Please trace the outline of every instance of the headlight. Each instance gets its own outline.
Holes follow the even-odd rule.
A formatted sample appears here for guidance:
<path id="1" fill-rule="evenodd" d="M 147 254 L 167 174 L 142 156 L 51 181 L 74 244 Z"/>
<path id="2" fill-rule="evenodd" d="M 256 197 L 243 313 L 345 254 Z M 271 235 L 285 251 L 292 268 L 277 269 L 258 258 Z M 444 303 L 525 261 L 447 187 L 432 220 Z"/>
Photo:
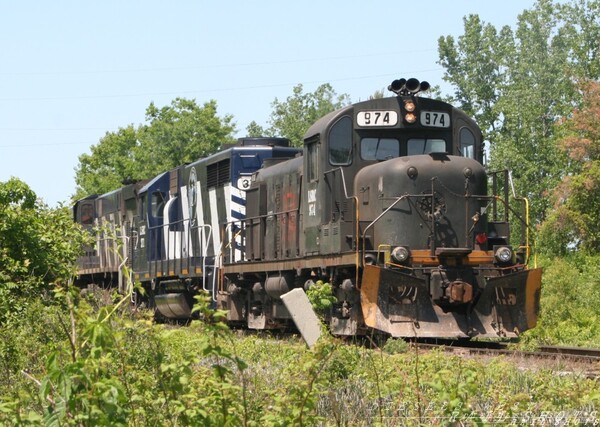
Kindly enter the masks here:
<path id="1" fill-rule="evenodd" d="M 397 246 L 399 247 L 394 248 L 391 253 L 391 256 L 394 261 L 398 263 L 403 263 L 407 261 L 410 255 L 409 251 L 406 247 L 402 246 Z"/>
<path id="2" fill-rule="evenodd" d="M 407 122 L 411 124 L 415 123 L 417 119 L 416 115 L 413 113 L 407 113 L 404 118 L 406 121 Z"/>
<path id="3" fill-rule="evenodd" d="M 507 263 L 511 261 L 513 256 L 513 252 L 511 248 L 510 247 L 502 246 L 504 247 L 500 247 L 495 250 L 495 257 L 498 262 L 503 263 Z"/>
<path id="4" fill-rule="evenodd" d="M 416 105 L 415 107 L 415 103 L 411 100 L 406 100 L 404 103 L 404 107 L 407 112 L 411 112 L 415 111 Z"/>

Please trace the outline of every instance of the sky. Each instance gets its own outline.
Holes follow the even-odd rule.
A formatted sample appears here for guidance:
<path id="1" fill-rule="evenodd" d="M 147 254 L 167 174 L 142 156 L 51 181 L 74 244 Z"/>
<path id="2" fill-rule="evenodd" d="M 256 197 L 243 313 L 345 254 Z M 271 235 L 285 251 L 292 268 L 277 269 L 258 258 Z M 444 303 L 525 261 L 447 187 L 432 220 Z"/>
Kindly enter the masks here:
<path id="1" fill-rule="evenodd" d="M 243 137 L 250 121 L 267 127 L 274 99 L 286 100 L 295 85 L 302 84 L 305 92 L 311 92 L 324 83 L 329 83 L 338 94 L 348 94 L 353 102 L 364 100 L 396 79 L 414 77 L 441 86 L 443 93 L 451 93 L 452 87 L 442 81 L 444 69 L 438 64 L 437 41 L 439 37 L 451 35 L 457 38 L 464 33 L 463 17 L 474 13 L 498 28 L 508 25 L 514 28 L 519 14 L 536 3 L 532 0 L 423 0 L 416 2 L 397 0 L 356 1 L 352 0 L 313 0 L 292 2 L 263 0 L 196 1 L 120 0 L 86 1 L 0 0 L 0 183 L 15 177 L 25 181 L 48 206 L 69 205 L 76 186 L 74 178 L 79 156 L 85 153 L 107 133 L 132 124 L 136 127 L 145 122 L 145 111 L 152 101 L 158 108 L 168 105 L 177 97 L 193 99 L 200 105 L 212 99 L 217 100 L 218 116 L 233 115 L 238 137 Z"/>

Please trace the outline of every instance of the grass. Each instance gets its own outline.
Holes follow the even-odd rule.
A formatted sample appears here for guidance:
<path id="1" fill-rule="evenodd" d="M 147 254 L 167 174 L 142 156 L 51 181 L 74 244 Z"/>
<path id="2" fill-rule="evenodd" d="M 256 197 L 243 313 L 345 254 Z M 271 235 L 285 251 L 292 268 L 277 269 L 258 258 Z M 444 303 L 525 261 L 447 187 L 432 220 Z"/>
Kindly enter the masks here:
<path id="1" fill-rule="evenodd" d="M 18 325 L 0 326 L 0 425 L 151 425 L 312 426 L 530 425 L 535 423 L 576 425 L 600 421 L 595 414 L 600 402 L 600 381 L 575 374 L 564 375 L 560 366 L 524 370 L 507 358 L 480 359 L 464 358 L 439 351 L 420 352 L 398 340 L 390 341 L 381 349 L 370 349 L 326 336 L 310 351 L 296 335 L 285 339 L 267 334 L 239 334 L 222 325 L 222 313 L 210 311 L 201 301 L 199 307 L 204 321 L 180 328 L 153 324 L 143 312 L 134 316 L 109 306 L 96 311 L 82 301 L 78 307 L 31 305 Z"/>

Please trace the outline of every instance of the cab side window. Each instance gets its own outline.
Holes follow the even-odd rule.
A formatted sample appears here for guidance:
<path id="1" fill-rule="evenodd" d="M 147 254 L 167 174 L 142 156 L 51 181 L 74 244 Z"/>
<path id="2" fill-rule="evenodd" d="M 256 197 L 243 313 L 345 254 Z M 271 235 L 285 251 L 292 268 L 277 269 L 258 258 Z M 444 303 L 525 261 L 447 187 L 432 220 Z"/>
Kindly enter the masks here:
<path id="1" fill-rule="evenodd" d="M 163 193 L 159 191 L 152 192 L 151 205 L 151 213 L 153 217 L 158 218 L 162 218 L 164 214 L 163 210 L 165 203 L 165 199 Z"/>
<path id="2" fill-rule="evenodd" d="M 351 118 L 346 116 L 347 117 L 343 117 L 334 124 L 329 133 L 329 161 L 331 165 L 341 165 L 339 166 L 350 165 L 352 162 L 352 122 Z"/>
<path id="3" fill-rule="evenodd" d="M 94 218 L 94 210 L 93 205 L 89 204 L 85 204 L 81 206 L 80 223 L 84 225 L 88 225 L 93 224 Z"/>
<path id="4" fill-rule="evenodd" d="M 460 152 L 463 157 L 468 157 L 474 159 L 475 157 L 475 138 L 471 130 L 465 127 L 463 127 L 460 131 L 459 137 L 460 141 Z"/>
<path id="5" fill-rule="evenodd" d="M 308 182 L 312 182 L 317 181 L 318 177 L 318 160 L 319 156 L 318 141 L 314 140 L 306 143 L 307 157 L 307 174 Z"/>

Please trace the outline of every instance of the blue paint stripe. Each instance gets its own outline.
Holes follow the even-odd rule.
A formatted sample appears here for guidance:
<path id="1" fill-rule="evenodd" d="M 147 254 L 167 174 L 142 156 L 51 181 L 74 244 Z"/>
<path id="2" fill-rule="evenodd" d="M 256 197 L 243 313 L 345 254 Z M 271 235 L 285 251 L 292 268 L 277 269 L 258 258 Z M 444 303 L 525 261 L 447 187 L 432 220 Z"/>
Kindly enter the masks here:
<path id="1" fill-rule="evenodd" d="M 246 217 L 246 215 L 240 212 L 235 211 L 231 211 L 231 216 L 236 219 L 239 220 L 245 219 Z"/>
<path id="2" fill-rule="evenodd" d="M 243 198 L 233 195 L 231 197 L 232 202 L 236 203 L 240 205 L 245 206 L 246 204 L 246 200 Z"/>

